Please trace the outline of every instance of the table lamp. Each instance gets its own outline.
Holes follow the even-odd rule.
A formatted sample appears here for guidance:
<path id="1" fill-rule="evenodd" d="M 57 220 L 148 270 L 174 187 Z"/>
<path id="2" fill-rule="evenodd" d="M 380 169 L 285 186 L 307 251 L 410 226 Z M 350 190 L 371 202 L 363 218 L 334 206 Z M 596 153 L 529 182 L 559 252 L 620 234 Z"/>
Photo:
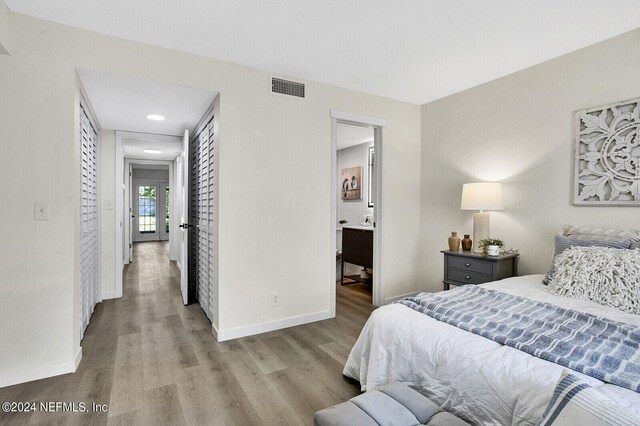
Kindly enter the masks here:
<path id="1" fill-rule="evenodd" d="M 474 214 L 473 225 L 473 248 L 474 252 L 482 252 L 479 245 L 481 240 L 486 239 L 490 237 L 490 221 L 489 214 L 484 210 L 503 210 L 503 192 L 501 183 L 468 183 L 463 185 L 461 204 L 461 210 L 479 210 L 480 212 Z"/>

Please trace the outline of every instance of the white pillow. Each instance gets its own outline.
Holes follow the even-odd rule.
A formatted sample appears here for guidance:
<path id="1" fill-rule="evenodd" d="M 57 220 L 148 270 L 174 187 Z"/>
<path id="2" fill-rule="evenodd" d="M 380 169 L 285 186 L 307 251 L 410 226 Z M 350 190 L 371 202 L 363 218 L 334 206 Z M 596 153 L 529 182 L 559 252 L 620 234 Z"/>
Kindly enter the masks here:
<path id="1" fill-rule="evenodd" d="M 613 400 L 568 371 L 564 370 L 551 399 L 543 415 L 537 426 L 546 426 L 550 425 L 563 426 L 587 425 L 592 426 L 608 426 L 613 425 L 630 426 L 640 424 L 640 418 L 626 408 L 619 405 Z"/>
<path id="2" fill-rule="evenodd" d="M 555 258 L 554 262 L 555 272 L 550 281 L 548 287 L 550 293 L 578 299 L 591 300 L 603 305 L 612 307 L 635 314 L 640 314 L 640 250 L 619 249 L 604 247 L 583 247 L 575 246 L 567 249 Z"/>

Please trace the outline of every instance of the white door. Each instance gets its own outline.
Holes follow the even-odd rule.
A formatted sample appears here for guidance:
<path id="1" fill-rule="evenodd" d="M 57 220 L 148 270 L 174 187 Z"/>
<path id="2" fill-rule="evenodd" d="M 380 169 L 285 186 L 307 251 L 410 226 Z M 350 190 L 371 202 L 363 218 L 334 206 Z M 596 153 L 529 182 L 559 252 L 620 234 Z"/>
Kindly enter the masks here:
<path id="1" fill-rule="evenodd" d="M 183 300 L 184 305 L 193 302 L 193 296 L 190 298 L 188 280 L 189 248 L 189 227 L 188 223 L 189 199 L 189 175 L 190 171 L 189 152 L 189 131 L 185 129 L 182 146 L 182 175 L 181 179 L 182 185 L 182 210 L 180 213 L 180 225 L 182 237 L 180 246 L 182 271 L 181 269 L 180 283 Z"/>
<path id="2" fill-rule="evenodd" d="M 168 182 L 159 182 L 158 202 L 159 210 L 162 216 L 158 216 L 159 238 L 160 240 L 165 241 L 169 240 L 170 226 L 170 187 Z"/>
<path id="3" fill-rule="evenodd" d="M 132 247 L 133 237 L 134 215 L 132 206 L 133 192 L 133 183 L 132 179 L 133 169 L 133 165 L 129 163 L 129 187 L 128 185 L 129 191 L 129 250 L 129 263 L 132 262 L 133 256 L 133 252 Z"/>
<path id="4" fill-rule="evenodd" d="M 80 107 L 80 282 L 80 309 L 81 327 L 80 334 L 82 338 L 87 327 L 96 304 L 102 300 L 99 273 L 99 219 L 98 198 L 99 176 L 97 168 L 98 164 L 97 155 L 98 131 L 89 109 L 85 107 L 84 100 L 80 100 Z"/>
<path id="5" fill-rule="evenodd" d="M 192 238 L 192 259 L 196 261 L 191 263 L 193 277 L 197 287 L 198 301 L 208 318 L 212 320 L 212 312 L 210 302 L 211 264 L 210 260 L 212 253 L 210 218 L 212 207 L 211 196 L 213 181 L 213 173 L 211 166 L 211 160 L 213 144 L 213 124 L 211 120 L 203 129 L 193 141 L 191 148 L 192 176 L 191 218 L 194 226 Z"/>
<path id="6" fill-rule="evenodd" d="M 155 241 L 160 239 L 160 230 L 164 223 L 164 219 L 162 213 L 162 193 L 161 188 L 156 181 L 143 180 L 133 179 L 132 193 L 133 201 L 132 207 L 133 211 L 133 242 L 146 241 Z"/>

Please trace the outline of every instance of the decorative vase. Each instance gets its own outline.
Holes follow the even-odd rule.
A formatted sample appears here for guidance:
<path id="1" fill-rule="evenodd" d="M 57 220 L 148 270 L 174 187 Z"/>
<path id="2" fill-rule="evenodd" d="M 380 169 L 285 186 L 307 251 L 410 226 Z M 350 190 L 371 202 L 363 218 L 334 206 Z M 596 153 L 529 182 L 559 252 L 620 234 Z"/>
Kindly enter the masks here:
<path id="1" fill-rule="evenodd" d="M 498 256 L 499 254 L 499 252 L 500 246 L 494 245 L 490 245 L 488 246 L 487 247 L 487 254 L 490 256 Z"/>
<path id="2" fill-rule="evenodd" d="M 451 251 L 455 251 L 455 252 L 459 251 L 460 243 L 461 239 L 457 236 L 457 232 L 452 232 L 452 235 L 448 238 L 449 250 Z"/>
<path id="3" fill-rule="evenodd" d="M 461 242 L 462 244 L 462 250 L 465 251 L 471 251 L 473 245 L 473 241 L 470 239 L 470 235 L 468 234 L 464 234 L 464 240 L 463 238 Z"/>

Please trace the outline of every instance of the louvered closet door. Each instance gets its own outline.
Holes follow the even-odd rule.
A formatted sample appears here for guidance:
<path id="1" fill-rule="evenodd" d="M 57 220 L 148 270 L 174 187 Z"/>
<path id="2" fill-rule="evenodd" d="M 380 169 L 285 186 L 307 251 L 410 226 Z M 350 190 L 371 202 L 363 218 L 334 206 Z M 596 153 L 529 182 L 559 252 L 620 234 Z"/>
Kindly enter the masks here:
<path id="1" fill-rule="evenodd" d="M 81 336 L 83 336 L 96 304 L 101 300 L 99 279 L 98 238 L 98 199 L 97 142 L 98 136 L 97 129 L 87 110 L 81 102 L 80 115 L 80 244 L 80 300 Z"/>
<path id="2" fill-rule="evenodd" d="M 213 311 L 217 305 L 217 282 L 217 267 L 215 261 L 218 252 L 217 241 L 216 205 L 217 199 L 217 183 L 215 178 L 217 175 L 217 158 L 216 139 L 214 136 L 214 124 L 212 119 L 207 127 L 209 135 L 208 152 L 208 166 L 207 197 L 209 205 L 207 223 L 209 260 L 209 304 L 211 316 L 209 318 L 213 323 Z"/>
<path id="3" fill-rule="evenodd" d="M 198 301 L 209 319 L 212 320 L 212 313 L 210 301 L 210 292 L 212 269 L 212 237 L 210 224 L 213 208 L 213 201 L 210 196 L 213 179 L 213 174 L 210 166 L 211 162 L 212 134 L 212 121 L 203 128 L 190 146 L 191 152 L 190 158 L 191 162 L 191 216 L 190 221 L 195 227 L 191 229 L 190 238 L 190 252 L 189 268 L 190 280 L 196 283 Z"/>

